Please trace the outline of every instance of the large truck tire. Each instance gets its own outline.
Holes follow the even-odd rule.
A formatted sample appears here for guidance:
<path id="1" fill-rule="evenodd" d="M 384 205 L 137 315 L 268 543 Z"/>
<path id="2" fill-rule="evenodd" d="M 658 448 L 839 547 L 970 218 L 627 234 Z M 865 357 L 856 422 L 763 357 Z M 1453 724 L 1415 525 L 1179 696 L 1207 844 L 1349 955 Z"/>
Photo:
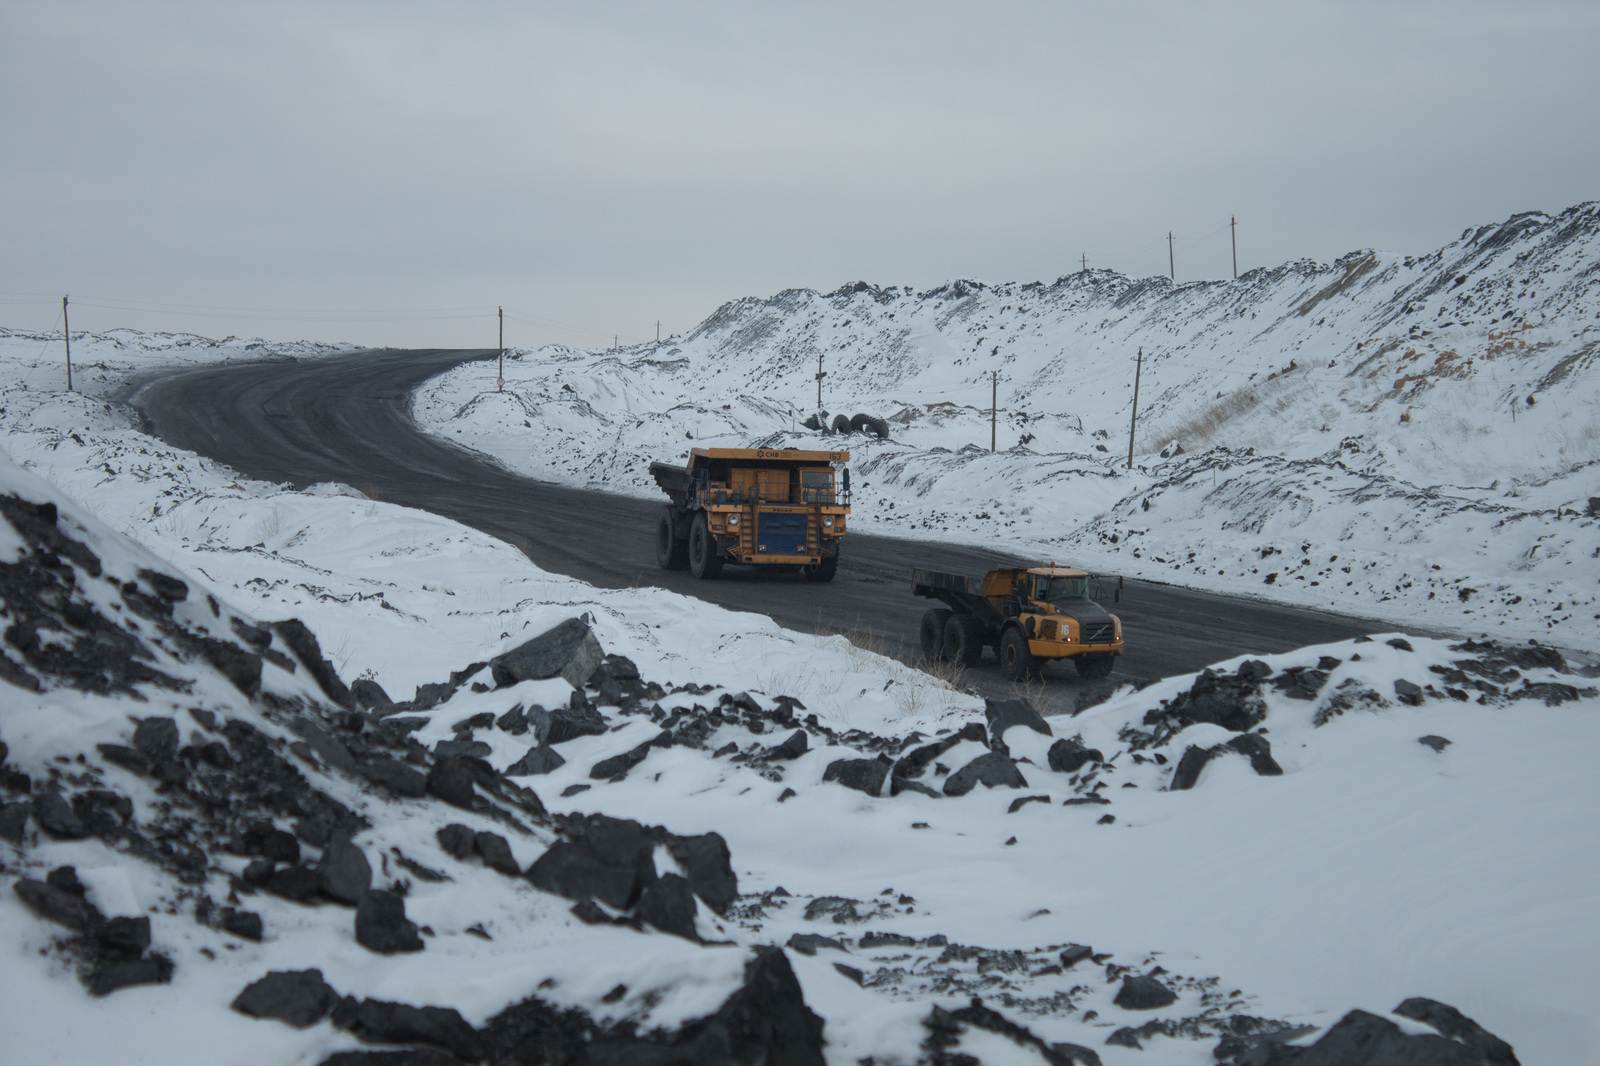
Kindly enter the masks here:
<path id="1" fill-rule="evenodd" d="M 682 527 L 685 523 L 671 504 L 662 506 L 659 512 L 656 534 L 658 566 L 668 570 L 682 570 L 688 565 L 688 537 Z"/>
<path id="2" fill-rule="evenodd" d="M 887 439 L 889 435 L 888 423 L 882 418 L 862 413 L 858 413 L 850 419 L 851 427 L 855 432 L 871 434 L 879 439 Z"/>
<path id="3" fill-rule="evenodd" d="M 1030 651 L 1027 638 L 1019 626 L 1011 626 L 1006 629 L 1001 638 L 1000 651 L 1001 664 L 1009 681 L 1021 683 L 1039 677 L 1039 667 L 1037 661 Z"/>
<path id="4" fill-rule="evenodd" d="M 1113 669 L 1115 656 L 1109 653 L 1098 653 L 1077 656 L 1074 661 L 1075 665 L 1080 676 L 1090 680 L 1102 679 L 1109 676 Z"/>
<path id="5" fill-rule="evenodd" d="M 853 428 L 850 417 L 842 414 L 835 416 L 832 423 L 832 427 L 835 432 L 842 435 L 848 435 L 853 432 Z"/>
<path id="6" fill-rule="evenodd" d="M 972 617 L 965 615 L 952 614 L 945 624 L 943 641 L 944 659 L 969 666 L 977 664 L 981 660 L 985 636 L 982 624 Z"/>
<path id="7" fill-rule="evenodd" d="M 688 562 L 690 573 L 697 579 L 715 579 L 722 569 L 723 561 L 718 555 L 716 541 L 710 531 L 705 512 L 696 512 L 692 522 L 688 543 Z"/>
<path id="8" fill-rule="evenodd" d="M 832 581 L 837 571 L 839 562 L 839 555 L 835 555 L 823 558 L 817 564 L 805 564 L 802 569 L 806 580 L 814 582 L 824 583 Z"/>
<path id="9" fill-rule="evenodd" d="M 953 612 L 943 608 L 934 608 L 926 611 L 922 617 L 919 636 L 921 653 L 924 659 L 931 661 L 942 661 L 945 656 L 945 641 L 944 636 L 946 624 L 953 616 Z"/>

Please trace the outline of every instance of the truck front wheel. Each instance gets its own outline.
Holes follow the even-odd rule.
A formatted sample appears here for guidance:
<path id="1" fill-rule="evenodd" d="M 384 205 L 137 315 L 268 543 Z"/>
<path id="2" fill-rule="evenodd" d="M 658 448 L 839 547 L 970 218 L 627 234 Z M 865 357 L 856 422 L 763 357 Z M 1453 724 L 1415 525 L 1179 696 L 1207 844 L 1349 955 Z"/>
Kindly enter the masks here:
<path id="1" fill-rule="evenodd" d="M 706 516 L 703 511 L 695 514 L 692 524 L 688 544 L 688 562 L 690 573 L 698 579 L 713 579 L 717 577 L 722 567 L 723 561 L 718 555 L 715 540 L 710 532 Z"/>
<path id="2" fill-rule="evenodd" d="M 946 624 L 953 615 L 952 611 L 942 608 L 934 608 L 926 611 L 922 618 L 919 632 L 921 653 L 927 661 L 943 661 L 945 648 L 944 633 Z"/>
<path id="3" fill-rule="evenodd" d="M 819 563 L 803 565 L 803 572 L 806 579 L 815 582 L 828 582 L 832 580 L 837 572 L 839 561 L 838 554 L 820 559 Z"/>
<path id="4" fill-rule="evenodd" d="M 671 505 L 664 505 L 659 512 L 656 532 L 658 564 L 661 568 L 669 570 L 680 570 L 685 568 L 688 562 L 688 538 L 682 535 L 681 527 L 682 522 Z"/>
<path id="5" fill-rule="evenodd" d="M 1007 628 L 1001 639 L 1000 650 L 1001 663 L 1007 677 L 1011 682 L 1023 682 L 1037 677 L 1039 673 L 1037 661 L 1029 649 L 1027 637 L 1019 627 Z"/>

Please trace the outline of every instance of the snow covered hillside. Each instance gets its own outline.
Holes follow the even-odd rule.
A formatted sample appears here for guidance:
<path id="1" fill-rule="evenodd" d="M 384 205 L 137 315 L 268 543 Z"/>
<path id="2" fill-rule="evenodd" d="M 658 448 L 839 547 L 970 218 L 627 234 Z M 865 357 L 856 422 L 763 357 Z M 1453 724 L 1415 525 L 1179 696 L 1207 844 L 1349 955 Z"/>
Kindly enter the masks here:
<path id="1" fill-rule="evenodd" d="M 903 667 L 775 630 L 717 643 L 725 613 L 649 589 L 596 594 L 586 621 L 573 601 L 517 589 L 451 605 L 484 545 L 376 504 L 358 527 L 392 540 L 351 546 L 337 509 L 363 502 L 327 491 L 304 494 L 311 512 L 283 513 L 286 494 L 240 484 L 208 501 L 191 457 L 147 451 L 132 476 L 101 466 L 102 486 L 161 472 L 187 478 L 190 532 L 153 543 L 184 548 L 190 571 L 116 533 L 55 487 L 0 460 L 0 694 L 0 918 L 8 1063 L 124 1062 L 448 1066 L 456 1063 L 871 1064 L 1233 1062 L 1495 1064 L 1600 1061 L 1586 990 L 1600 931 L 1580 918 L 1600 869 L 1589 753 L 1600 739 L 1600 693 L 1550 649 L 1370 638 L 1249 661 L 1123 693 L 1076 719 L 1040 720 L 1026 704 L 959 701 L 919 713 L 865 689 L 831 725 L 790 693 L 741 691 L 724 682 L 799 657 L 854 684 Z M 361 627 L 395 647 L 395 670 L 347 684 L 323 650 Z M 402 662 L 434 674 L 398 705 L 399 683 Z M 253 517 L 262 541 L 225 547 Z"/>
<path id="2" fill-rule="evenodd" d="M 685 336 L 611 352 L 545 348 L 509 358 L 503 395 L 484 364 L 464 366 L 419 391 L 414 411 L 423 427 L 537 477 L 655 496 L 647 465 L 707 445 L 821 446 L 823 435 L 800 426 L 814 409 L 819 356 L 829 411 L 887 417 L 892 438 L 827 438 L 853 451 L 856 528 L 993 543 L 1101 569 L 1447 630 L 1547 640 L 1592 652 L 1600 648 L 1600 403 L 1600 204 L 1585 203 L 1555 215 L 1531 212 L 1465 231 L 1459 240 L 1425 256 L 1361 251 L 1330 265 L 1302 261 L 1250 272 L 1235 281 L 1175 283 L 1091 269 L 1047 283 L 993 284 L 960 280 L 926 292 L 856 283 L 825 295 L 802 289 L 730 302 Z M 1126 468 L 1136 354 L 1143 349 L 1134 469 Z M 989 453 L 991 372 L 999 372 L 998 453 Z"/>

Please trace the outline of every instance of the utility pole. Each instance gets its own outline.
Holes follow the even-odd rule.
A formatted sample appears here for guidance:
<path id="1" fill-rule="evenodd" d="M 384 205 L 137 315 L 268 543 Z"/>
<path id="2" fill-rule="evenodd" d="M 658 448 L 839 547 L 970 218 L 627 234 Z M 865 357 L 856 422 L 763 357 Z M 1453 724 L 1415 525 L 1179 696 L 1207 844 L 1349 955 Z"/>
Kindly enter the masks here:
<path id="1" fill-rule="evenodd" d="M 1142 346 L 1138 351 L 1133 402 L 1133 413 L 1130 422 L 1130 427 L 1128 461 L 1128 468 L 1131 469 L 1133 464 L 1133 458 L 1140 374 L 1142 367 Z"/>
<path id="2" fill-rule="evenodd" d="M 1081 256 L 1081 272 L 1086 272 L 1086 253 Z"/>
<path id="3" fill-rule="evenodd" d="M 499 321 L 499 359 L 497 379 L 497 391 L 503 392 L 503 369 L 504 353 L 503 330 L 503 307 L 497 307 L 497 313 Z"/>
<path id="4" fill-rule="evenodd" d="M 68 297 L 64 294 L 62 304 L 63 327 L 66 359 L 67 391 L 73 391 L 72 380 L 72 374 L 70 358 L 70 326 L 68 320 Z M 1513 403 L 1513 416 L 1515 410 Z"/>
<path id="5" fill-rule="evenodd" d="M 657 329 L 656 330 L 656 342 L 659 346 L 660 340 L 660 321 L 658 320 L 656 324 Z"/>
<path id="6" fill-rule="evenodd" d="M 1233 264 L 1233 278 L 1236 280 L 1238 276 L 1237 267 L 1236 217 L 1237 216 L 1230 216 L 1230 225 L 1232 246 Z"/>
<path id="7" fill-rule="evenodd" d="M 992 395 L 991 418 L 991 453 L 996 451 L 997 400 L 997 390 L 998 370 L 993 370 L 992 375 Z"/>
<path id="8" fill-rule="evenodd" d="M 825 375 L 823 368 L 823 354 L 820 350 L 818 353 L 818 370 L 816 375 L 817 387 L 817 403 L 816 408 L 819 413 L 822 409 L 822 382 Z"/>
<path id="9" fill-rule="evenodd" d="M 1171 279 L 1175 281 L 1175 260 L 1173 250 L 1173 234 L 1169 230 L 1169 272 Z"/>
<path id="10" fill-rule="evenodd" d="M 613 350 L 617 350 L 619 347 L 619 335 L 614 335 L 614 339 Z"/>

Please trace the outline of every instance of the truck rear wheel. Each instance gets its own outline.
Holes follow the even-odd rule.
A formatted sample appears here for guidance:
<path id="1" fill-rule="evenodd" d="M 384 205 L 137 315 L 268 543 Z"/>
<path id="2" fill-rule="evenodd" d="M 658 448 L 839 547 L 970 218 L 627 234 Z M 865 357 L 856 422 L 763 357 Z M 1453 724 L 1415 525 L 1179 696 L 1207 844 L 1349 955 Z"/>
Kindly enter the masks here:
<path id="1" fill-rule="evenodd" d="M 922 618 L 920 628 L 920 648 L 923 658 L 930 661 L 942 661 L 944 657 L 945 642 L 944 633 L 948 620 L 953 617 L 953 612 L 942 607 L 926 610 Z"/>
<path id="2" fill-rule="evenodd" d="M 698 579 L 713 579 L 718 577 L 724 561 L 718 556 L 716 541 L 710 532 L 705 512 L 695 513 L 688 541 L 688 562 L 690 573 Z"/>
<path id="3" fill-rule="evenodd" d="M 1009 681 L 1020 682 L 1032 679 L 1040 675 L 1037 661 L 1030 651 L 1027 638 L 1020 628 L 1014 626 L 1007 629 L 1002 636 L 1000 647 L 1001 664 Z"/>
<path id="4" fill-rule="evenodd" d="M 944 657 L 948 660 L 970 666 L 976 664 L 981 660 L 984 644 L 984 632 L 981 623 L 969 616 L 952 614 L 944 625 L 943 645 Z"/>
<path id="5" fill-rule="evenodd" d="M 828 582 L 832 580 L 837 572 L 839 561 L 838 554 L 821 559 L 817 564 L 804 564 L 803 569 L 804 575 L 807 580 L 815 582 Z"/>
<path id="6" fill-rule="evenodd" d="M 682 522 L 672 505 L 664 505 L 659 512 L 656 532 L 658 565 L 666 570 L 682 570 L 688 565 L 688 537 L 681 532 Z"/>
<path id="7" fill-rule="evenodd" d="M 1077 656 L 1074 661 L 1077 671 L 1081 677 L 1092 680 L 1105 678 L 1112 672 L 1115 656 L 1108 653 L 1098 653 Z"/>

